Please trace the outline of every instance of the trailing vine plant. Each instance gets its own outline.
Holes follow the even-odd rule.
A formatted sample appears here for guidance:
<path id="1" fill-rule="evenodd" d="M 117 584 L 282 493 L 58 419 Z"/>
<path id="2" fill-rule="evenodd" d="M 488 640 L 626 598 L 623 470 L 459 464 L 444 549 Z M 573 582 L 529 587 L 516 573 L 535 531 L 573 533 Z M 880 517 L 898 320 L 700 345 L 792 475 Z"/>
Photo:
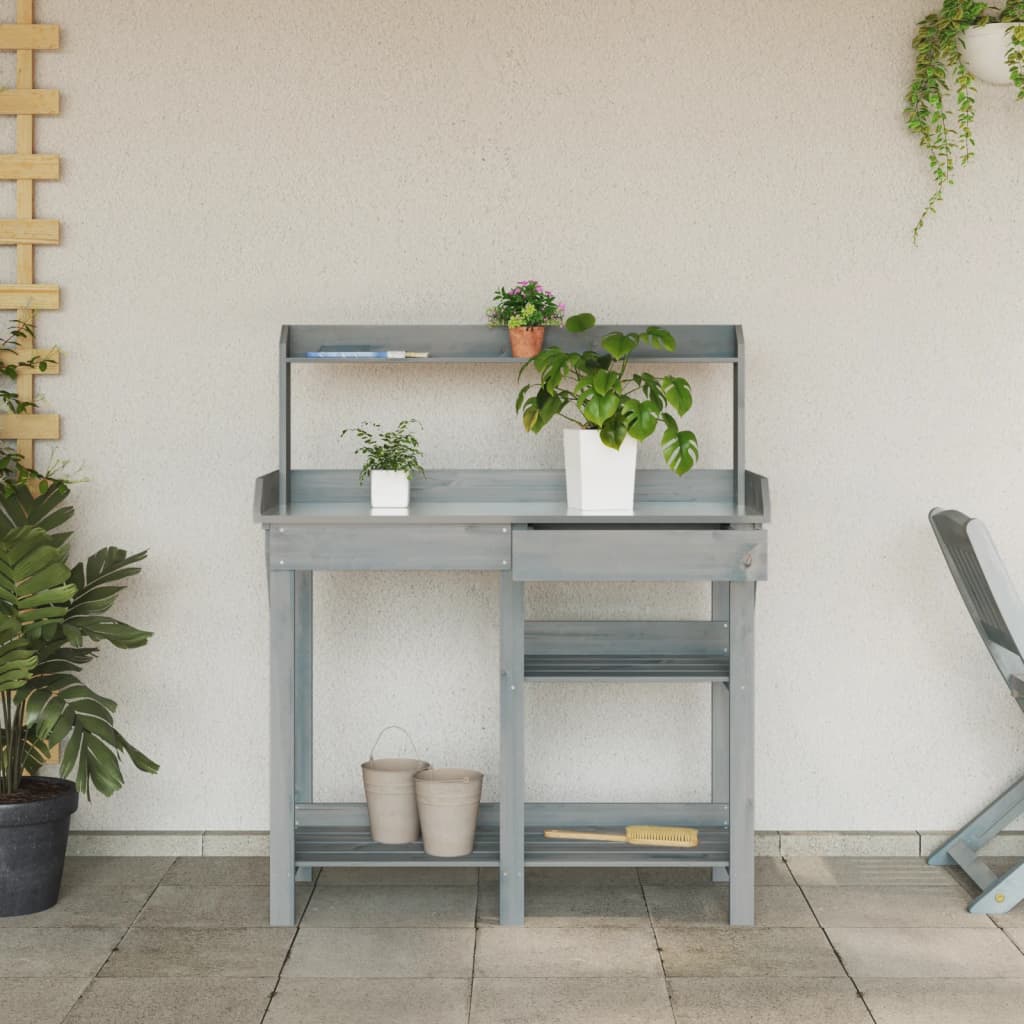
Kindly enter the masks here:
<path id="1" fill-rule="evenodd" d="M 21 359 L 11 359 L 8 354 L 16 352 L 20 344 L 26 339 L 34 340 L 34 329 L 31 323 L 19 320 L 13 320 L 6 336 L 0 337 L 0 412 L 17 415 L 27 412 L 35 408 L 35 402 L 18 398 L 16 383 L 21 370 L 34 369 L 45 372 L 48 366 L 48 361 L 44 353 Z M 14 489 L 30 483 L 44 491 L 56 478 L 50 473 L 44 474 L 24 465 L 22 455 L 17 449 L 15 441 L 3 438 L 0 442 L 0 493 L 9 497 Z"/>
<path id="2" fill-rule="evenodd" d="M 908 126 L 927 153 L 935 187 L 914 229 L 915 244 L 928 215 L 935 213 L 946 186 L 954 183 L 957 166 L 965 166 L 974 155 L 975 78 L 964 61 L 963 42 L 967 29 L 992 23 L 1024 22 L 1024 0 L 1012 0 L 1000 11 L 976 0 L 944 0 L 941 10 L 928 15 L 919 23 L 913 44 L 916 56 L 914 77 L 906 97 L 905 114 Z M 1007 54 L 1007 63 L 1019 98 L 1024 99 L 1024 27 L 1018 26 L 1012 32 Z"/>

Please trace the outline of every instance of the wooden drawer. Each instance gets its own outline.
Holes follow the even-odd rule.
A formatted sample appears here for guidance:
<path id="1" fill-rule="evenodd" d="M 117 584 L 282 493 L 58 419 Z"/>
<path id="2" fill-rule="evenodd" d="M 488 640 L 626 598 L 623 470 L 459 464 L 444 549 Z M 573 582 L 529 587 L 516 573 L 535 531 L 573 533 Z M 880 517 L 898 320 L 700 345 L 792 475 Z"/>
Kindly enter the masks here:
<path id="1" fill-rule="evenodd" d="M 700 529 L 671 527 L 588 528 L 584 527 L 558 528 L 514 528 L 512 544 L 512 572 L 514 580 L 547 581 L 570 580 L 602 581 L 707 580 L 745 582 L 766 579 L 767 534 L 759 530 Z"/>
<path id="2" fill-rule="evenodd" d="M 508 568 L 511 559 L 509 526 L 473 525 L 418 525 L 396 524 L 345 526 L 303 526 L 271 527 L 268 536 L 269 570 L 500 570 Z"/>

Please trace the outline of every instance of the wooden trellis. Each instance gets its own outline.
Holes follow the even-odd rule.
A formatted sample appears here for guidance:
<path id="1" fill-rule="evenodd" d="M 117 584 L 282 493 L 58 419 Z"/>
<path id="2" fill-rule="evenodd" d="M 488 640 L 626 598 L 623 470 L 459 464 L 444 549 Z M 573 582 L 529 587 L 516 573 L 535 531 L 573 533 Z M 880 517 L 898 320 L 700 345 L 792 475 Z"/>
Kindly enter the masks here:
<path id="1" fill-rule="evenodd" d="M 16 182 L 16 218 L 0 220 L 0 245 L 15 245 L 17 267 L 15 284 L 0 284 L 0 310 L 36 327 L 37 339 L 23 338 L 18 351 L 0 354 L 5 362 L 19 362 L 35 356 L 45 357 L 46 370 L 35 367 L 19 369 L 16 392 L 20 401 L 32 402 L 35 397 L 34 379 L 37 373 L 58 373 L 60 359 L 55 349 L 39 343 L 36 311 L 59 309 L 60 298 L 58 285 L 35 283 L 34 246 L 59 244 L 60 222 L 35 218 L 35 182 L 59 179 L 59 156 L 35 153 L 34 117 L 59 114 L 60 96 L 56 90 L 35 89 L 35 51 L 54 50 L 59 47 L 59 26 L 34 23 L 34 0 L 17 0 L 15 24 L 0 24 L 0 50 L 16 52 L 16 88 L 0 90 L 0 114 L 16 117 L 16 153 L 0 155 L 0 179 Z M 34 467 L 34 443 L 40 440 L 57 440 L 60 435 L 60 416 L 28 410 L 23 414 L 0 414 L 0 438 L 14 440 L 25 467 Z"/>

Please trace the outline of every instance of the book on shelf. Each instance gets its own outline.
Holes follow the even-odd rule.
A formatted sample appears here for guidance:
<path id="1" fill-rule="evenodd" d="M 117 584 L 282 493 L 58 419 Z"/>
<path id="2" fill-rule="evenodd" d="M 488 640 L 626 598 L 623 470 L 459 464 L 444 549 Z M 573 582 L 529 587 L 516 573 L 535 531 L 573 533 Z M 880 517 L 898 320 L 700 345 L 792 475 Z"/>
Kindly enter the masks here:
<path id="1" fill-rule="evenodd" d="M 322 346 L 317 350 L 304 353 L 305 357 L 345 360 L 382 360 L 421 359 L 429 357 L 429 352 L 419 352 L 399 350 L 364 349 L 344 346 Z"/>

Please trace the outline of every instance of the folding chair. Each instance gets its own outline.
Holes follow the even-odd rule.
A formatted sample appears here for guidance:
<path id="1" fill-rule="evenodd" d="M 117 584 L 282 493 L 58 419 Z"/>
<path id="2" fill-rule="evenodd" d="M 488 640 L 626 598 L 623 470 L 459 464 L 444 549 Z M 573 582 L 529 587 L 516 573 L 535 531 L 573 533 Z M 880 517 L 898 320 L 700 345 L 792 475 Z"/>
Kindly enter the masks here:
<path id="1" fill-rule="evenodd" d="M 929 517 L 940 547 L 974 624 L 1015 699 L 1024 712 L 1024 608 L 984 524 L 955 510 L 932 509 Z M 1021 778 L 934 853 L 927 862 L 932 865 L 958 864 L 983 891 L 968 907 L 972 913 L 1001 914 L 1011 910 L 1024 896 L 1024 861 L 1000 877 L 977 859 L 980 850 L 1012 821 L 1024 812 L 1024 778 Z"/>

